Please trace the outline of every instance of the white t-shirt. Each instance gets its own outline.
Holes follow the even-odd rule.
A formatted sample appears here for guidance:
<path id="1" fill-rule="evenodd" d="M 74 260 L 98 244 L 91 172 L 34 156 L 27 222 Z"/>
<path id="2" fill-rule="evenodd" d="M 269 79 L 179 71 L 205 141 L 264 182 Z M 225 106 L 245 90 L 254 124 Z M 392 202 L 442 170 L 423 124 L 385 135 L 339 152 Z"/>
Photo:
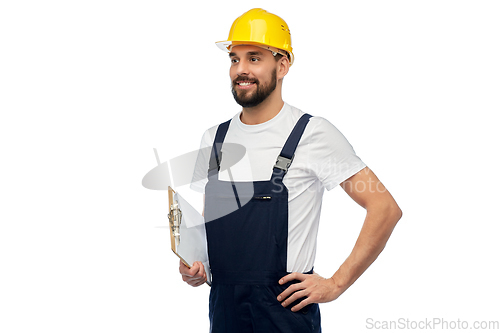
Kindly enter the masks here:
<path id="1" fill-rule="evenodd" d="M 283 181 L 289 192 L 289 207 L 287 272 L 306 272 L 313 268 L 316 250 L 317 236 L 324 188 L 330 190 L 367 166 L 356 154 L 352 147 L 339 130 L 324 118 L 312 116 L 306 127 L 295 153 L 294 159 Z M 275 162 L 285 142 L 299 118 L 305 113 L 285 103 L 281 111 L 272 119 L 264 123 L 255 125 L 246 125 L 240 121 L 240 112 L 233 117 L 223 143 L 235 143 L 243 145 L 246 149 L 246 154 L 239 162 L 229 168 L 234 181 L 255 181 L 270 180 Z M 199 154 L 194 178 L 202 179 L 191 184 L 192 189 L 203 193 L 207 178 L 208 163 L 210 156 L 210 149 L 205 149 Z M 212 147 L 218 125 L 209 129 L 204 133 L 200 148 Z M 224 146 L 223 145 L 221 169 L 219 180 L 230 181 L 224 162 Z"/>

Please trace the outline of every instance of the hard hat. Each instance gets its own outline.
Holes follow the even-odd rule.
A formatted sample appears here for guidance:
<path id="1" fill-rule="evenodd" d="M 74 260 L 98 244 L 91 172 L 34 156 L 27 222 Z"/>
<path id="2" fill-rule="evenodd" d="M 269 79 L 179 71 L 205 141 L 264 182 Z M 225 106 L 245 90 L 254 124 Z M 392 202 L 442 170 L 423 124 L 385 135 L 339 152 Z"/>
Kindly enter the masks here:
<path id="1" fill-rule="evenodd" d="M 291 43 L 291 35 L 287 24 L 283 19 L 278 16 L 259 8 L 255 8 L 248 11 L 243 14 L 234 21 L 231 27 L 227 41 L 216 42 L 216 45 L 224 51 L 230 52 L 232 46 L 239 45 L 254 45 L 288 56 L 291 65 L 294 60 Z"/>

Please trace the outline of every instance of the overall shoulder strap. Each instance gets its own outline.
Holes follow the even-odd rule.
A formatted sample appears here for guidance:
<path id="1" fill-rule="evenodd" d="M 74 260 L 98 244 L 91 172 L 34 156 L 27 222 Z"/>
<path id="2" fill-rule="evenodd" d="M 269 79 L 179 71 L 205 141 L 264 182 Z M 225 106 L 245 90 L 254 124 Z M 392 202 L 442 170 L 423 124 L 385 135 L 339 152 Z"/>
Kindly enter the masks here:
<path id="1" fill-rule="evenodd" d="M 218 173 L 222 156 L 221 150 L 223 142 L 227 132 L 231 119 L 220 124 L 217 130 L 212 148 L 211 155 L 209 162 L 208 176 L 211 176 Z"/>
<path id="2" fill-rule="evenodd" d="M 303 133 L 309 121 L 312 116 L 309 114 L 304 114 L 298 121 L 287 139 L 284 145 L 273 169 L 273 177 L 278 176 L 284 177 L 290 166 L 293 160 L 294 154 Z"/>

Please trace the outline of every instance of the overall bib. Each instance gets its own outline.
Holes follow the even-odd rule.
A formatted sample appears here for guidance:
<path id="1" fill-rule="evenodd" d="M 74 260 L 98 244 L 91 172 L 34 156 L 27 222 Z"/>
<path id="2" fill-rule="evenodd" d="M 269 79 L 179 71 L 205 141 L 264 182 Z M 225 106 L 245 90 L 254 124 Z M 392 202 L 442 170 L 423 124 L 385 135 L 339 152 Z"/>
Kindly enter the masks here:
<path id="1" fill-rule="evenodd" d="M 243 182 L 223 181 L 219 180 L 219 173 L 221 156 L 221 147 L 228 129 L 230 121 L 219 125 L 214 142 L 210 161 L 208 182 L 205 189 L 205 207 L 206 229 L 209 259 L 212 275 L 212 283 L 209 304 L 210 333 L 268 333 L 279 332 L 294 333 L 321 332 L 319 306 L 315 302 L 295 313 L 289 309 L 300 300 L 284 309 L 276 297 L 291 284 L 279 285 L 278 281 L 287 274 L 288 202 L 288 190 L 282 181 L 291 163 L 297 146 L 304 130 L 311 116 L 306 114 L 300 118 L 288 138 L 273 169 L 271 179 L 267 181 Z"/>

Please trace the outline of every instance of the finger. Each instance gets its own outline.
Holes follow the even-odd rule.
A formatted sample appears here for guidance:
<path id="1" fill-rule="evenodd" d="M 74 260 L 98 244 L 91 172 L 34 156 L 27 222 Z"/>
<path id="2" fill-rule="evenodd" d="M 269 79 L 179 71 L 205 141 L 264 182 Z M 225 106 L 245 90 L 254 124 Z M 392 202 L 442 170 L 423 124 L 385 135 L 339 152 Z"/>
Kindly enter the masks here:
<path id="1" fill-rule="evenodd" d="M 195 261 L 197 262 L 194 262 L 190 269 L 183 264 L 181 264 L 181 271 L 182 275 L 183 275 L 190 278 L 201 278 L 205 276 L 206 276 L 205 268 L 203 264 L 199 261 Z"/>
<path id="2" fill-rule="evenodd" d="M 202 278 L 193 286 L 197 286 L 195 287 L 202 285 L 206 282 L 206 277 Z"/>
<path id="3" fill-rule="evenodd" d="M 194 277 L 199 272 L 200 268 L 200 264 L 197 262 L 195 262 L 191 267 L 186 270 L 185 269 L 180 273 L 182 274 L 190 277 Z"/>
<path id="4" fill-rule="evenodd" d="M 196 277 L 182 276 L 183 281 L 186 282 L 191 285 L 197 284 L 201 282 L 202 283 L 206 281 L 206 276 Z"/>
<path id="5" fill-rule="evenodd" d="M 198 278 L 196 279 L 189 279 L 185 280 L 185 282 L 192 286 L 196 286 L 200 285 L 204 282 L 202 278 Z"/>
<path id="6" fill-rule="evenodd" d="M 190 272 L 191 275 L 192 273 L 192 277 L 197 278 L 202 278 L 205 276 L 206 276 L 204 265 L 199 261 L 198 261 L 193 264 L 194 266 Z"/>
<path id="7" fill-rule="evenodd" d="M 301 310 L 302 309 L 306 306 L 314 302 L 310 301 L 309 297 L 307 297 L 298 304 L 292 307 L 291 310 L 292 312 L 296 312 Z"/>
<path id="8" fill-rule="evenodd" d="M 196 262 L 199 263 L 200 268 L 198 274 L 201 278 L 202 277 L 206 275 L 205 271 L 205 267 L 204 266 L 201 262 Z"/>
<path id="9" fill-rule="evenodd" d="M 287 307 L 288 306 L 297 300 L 303 297 L 307 296 L 306 291 L 307 290 L 298 290 L 292 294 L 287 298 L 281 299 L 283 300 L 281 303 L 283 307 Z"/>
<path id="10" fill-rule="evenodd" d="M 204 276 L 196 278 L 191 278 L 183 276 L 183 280 L 191 286 L 197 287 L 203 284 L 207 281 L 206 276 L 205 274 Z"/>
<path id="11" fill-rule="evenodd" d="M 298 280 L 302 281 L 305 279 L 306 275 L 307 274 L 305 274 L 294 272 L 295 273 L 291 273 L 283 277 L 283 278 L 279 280 L 279 284 L 284 284 L 291 281 Z"/>
<path id="12" fill-rule="evenodd" d="M 304 289 L 304 287 L 301 283 L 297 283 L 291 285 L 282 292 L 277 298 L 280 302 L 286 299 L 291 295 L 295 293 L 299 290 Z"/>

